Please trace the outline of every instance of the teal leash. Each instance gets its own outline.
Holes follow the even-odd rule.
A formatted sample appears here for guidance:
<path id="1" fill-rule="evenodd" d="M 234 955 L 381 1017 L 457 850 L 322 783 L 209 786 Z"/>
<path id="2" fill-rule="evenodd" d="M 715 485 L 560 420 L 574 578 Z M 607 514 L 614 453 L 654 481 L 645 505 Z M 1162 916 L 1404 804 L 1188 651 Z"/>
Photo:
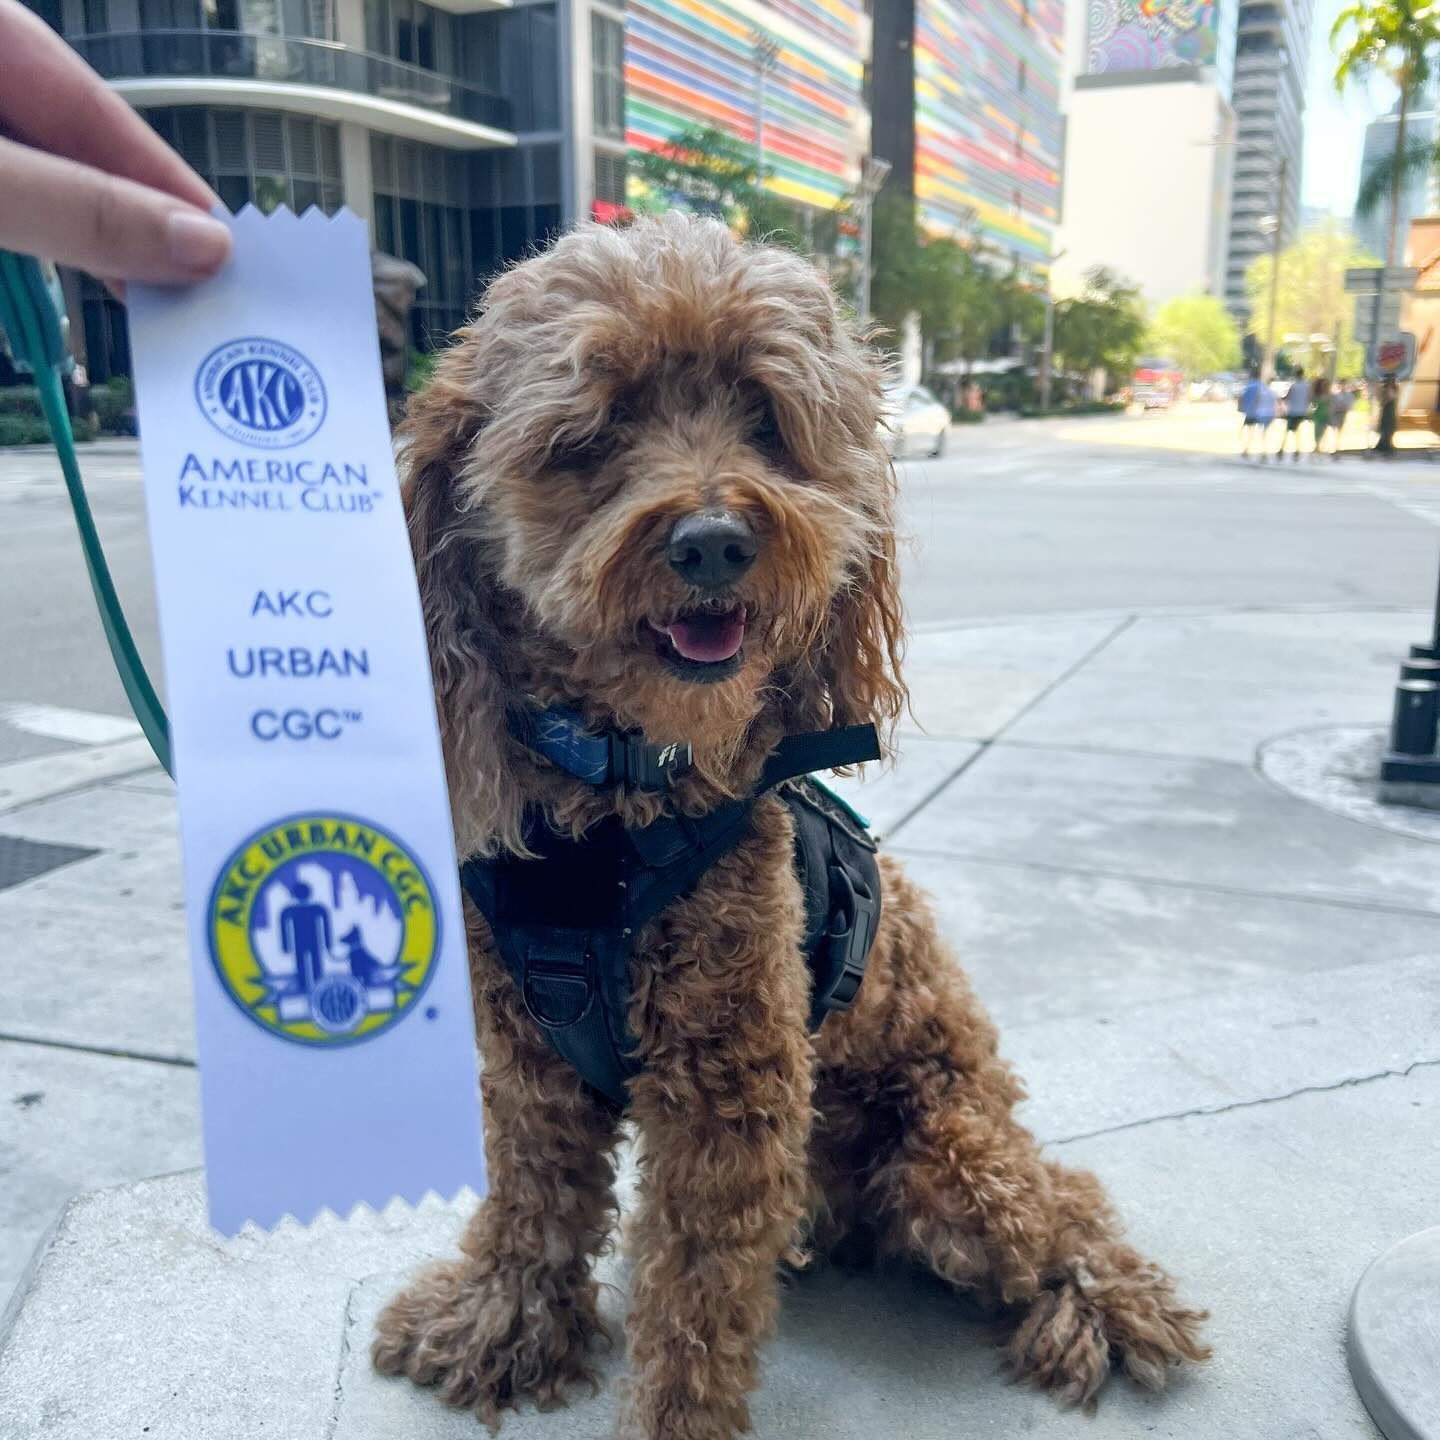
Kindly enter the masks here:
<path id="1" fill-rule="evenodd" d="M 58 316 L 36 260 L 0 250 L 0 324 L 17 355 L 30 365 L 53 443 L 59 457 L 70 503 L 78 528 L 87 571 L 113 661 L 133 711 L 160 765 L 173 776 L 168 720 L 139 653 L 118 596 L 82 480 L 61 379 L 65 356 Z"/>

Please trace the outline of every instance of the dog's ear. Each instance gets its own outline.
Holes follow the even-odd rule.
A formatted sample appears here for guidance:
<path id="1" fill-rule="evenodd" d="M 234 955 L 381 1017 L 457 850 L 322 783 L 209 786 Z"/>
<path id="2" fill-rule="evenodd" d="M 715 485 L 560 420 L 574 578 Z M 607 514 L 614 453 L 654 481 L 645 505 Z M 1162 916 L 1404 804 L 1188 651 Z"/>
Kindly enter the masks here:
<path id="1" fill-rule="evenodd" d="M 833 599 L 823 634 L 819 660 L 820 675 L 829 694 L 832 726 L 874 723 L 886 741 L 909 698 L 900 673 L 903 648 L 903 615 L 897 572 L 893 476 L 887 461 L 878 493 L 870 497 L 874 524 L 866 557 Z"/>
<path id="2" fill-rule="evenodd" d="M 472 451 L 489 415 L 483 396 L 481 343 L 473 327 L 438 360 L 432 381 L 412 399 L 400 435 L 405 476 L 403 495 L 425 623 L 458 849 L 460 857 L 523 848 L 521 833 L 523 799 L 505 755 L 509 687 L 500 619 L 504 602 L 486 553 L 480 509 L 484 501 Z"/>
<path id="3" fill-rule="evenodd" d="M 821 635 L 817 667 L 828 698 L 831 725 L 875 724 L 886 743 L 909 699 L 901 674 L 904 634 L 896 551 L 897 486 L 894 467 L 877 431 L 885 367 L 839 305 L 828 283 L 822 282 L 822 346 L 826 357 L 825 406 L 813 416 L 813 431 L 826 437 L 827 457 L 817 460 L 817 469 L 845 475 L 844 498 L 862 514 L 865 534 L 862 551 L 851 563 L 847 581 L 835 595 Z"/>

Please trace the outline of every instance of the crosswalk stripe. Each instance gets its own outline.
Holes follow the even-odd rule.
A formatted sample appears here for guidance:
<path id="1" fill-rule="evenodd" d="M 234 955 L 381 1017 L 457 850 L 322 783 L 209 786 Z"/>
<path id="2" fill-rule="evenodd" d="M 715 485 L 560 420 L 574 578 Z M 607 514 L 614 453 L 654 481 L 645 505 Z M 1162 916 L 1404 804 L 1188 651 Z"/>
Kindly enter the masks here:
<path id="1" fill-rule="evenodd" d="M 17 703 L 0 703 L 0 719 L 13 728 L 32 735 L 86 745 L 102 745 L 132 739 L 141 735 L 140 726 L 131 718 L 89 711 L 37 704 Z"/>

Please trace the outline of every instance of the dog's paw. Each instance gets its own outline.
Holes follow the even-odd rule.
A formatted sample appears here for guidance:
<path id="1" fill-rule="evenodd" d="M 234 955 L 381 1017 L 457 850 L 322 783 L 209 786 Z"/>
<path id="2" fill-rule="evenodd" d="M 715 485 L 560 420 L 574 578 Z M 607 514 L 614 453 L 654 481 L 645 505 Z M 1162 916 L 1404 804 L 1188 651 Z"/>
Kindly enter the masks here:
<path id="1" fill-rule="evenodd" d="M 493 1429 L 501 1412 L 523 1396 L 531 1396 L 540 1410 L 564 1404 L 569 1389 L 577 1384 L 598 1385 L 588 1358 L 592 1342 L 603 1335 L 591 1293 L 563 1296 L 526 1287 L 520 1278 L 495 1273 L 477 1276 L 467 1261 L 454 1261 L 432 1268 L 387 1305 L 378 1318 L 371 1362 L 381 1373 L 406 1376 L 419 1385 L 434 1386 L 444 1403 L 472 1410 Z"/>
<path id="2" fill-rule="evenodd" d="M 1028 1380 L 1051 1391 L 1061 1404 L 1091 1406 L 1114 1367 L 1120 1369 L 1146 1389 L 1163 1390 L 1169 1370 L 1184 1363 L 1204 1361 L 1210 1353 L 1199 1334 L 1207 1313 L 1183 1307 L 1176 1299 L 1173 1282 L 1164 1272 L 1129 1253 L 1125 1264 L 1098 1278 L 1079 1262 L 1058 1286 L 1041 1292 L 1033 1301 L 1006 1348 L 1006 1361 L 1017 1379 Z"/>

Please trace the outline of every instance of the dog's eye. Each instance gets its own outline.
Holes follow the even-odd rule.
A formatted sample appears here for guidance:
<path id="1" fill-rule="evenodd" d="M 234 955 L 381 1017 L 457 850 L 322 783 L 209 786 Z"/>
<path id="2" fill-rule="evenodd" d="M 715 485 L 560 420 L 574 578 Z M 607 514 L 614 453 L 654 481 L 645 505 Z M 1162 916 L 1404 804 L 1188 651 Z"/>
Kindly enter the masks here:
<path id="1" fill-rule="evenodd" d="M 550 468 L 571 473 L 586 473 L 597 469 L 611 457 L 620 442 L 620 428 L 634 420 L 634 406 L 629 395 L 620 395 L 612 402 L 603 427 L 591 436 L 557 442 L 551 449 Z"/>
<path id="2" fill-rule="evenodd" d="M 608 459 L 614 448 L 613 441 L 608 435 L 602 433 L 584 440 L 558 444 L 552 449 L 549 463 L 551 469 L 572 473 L 585 473 L 597 469 Z"/>
<path id="3" fill-rule="evenodd" d="M 782 459 L 785 455 L 785 443 L 773 403 L 767 395 L 758 399 L 750 412 L 748 434 L 749 443 L 764 454 L 773 459 Z"/>

